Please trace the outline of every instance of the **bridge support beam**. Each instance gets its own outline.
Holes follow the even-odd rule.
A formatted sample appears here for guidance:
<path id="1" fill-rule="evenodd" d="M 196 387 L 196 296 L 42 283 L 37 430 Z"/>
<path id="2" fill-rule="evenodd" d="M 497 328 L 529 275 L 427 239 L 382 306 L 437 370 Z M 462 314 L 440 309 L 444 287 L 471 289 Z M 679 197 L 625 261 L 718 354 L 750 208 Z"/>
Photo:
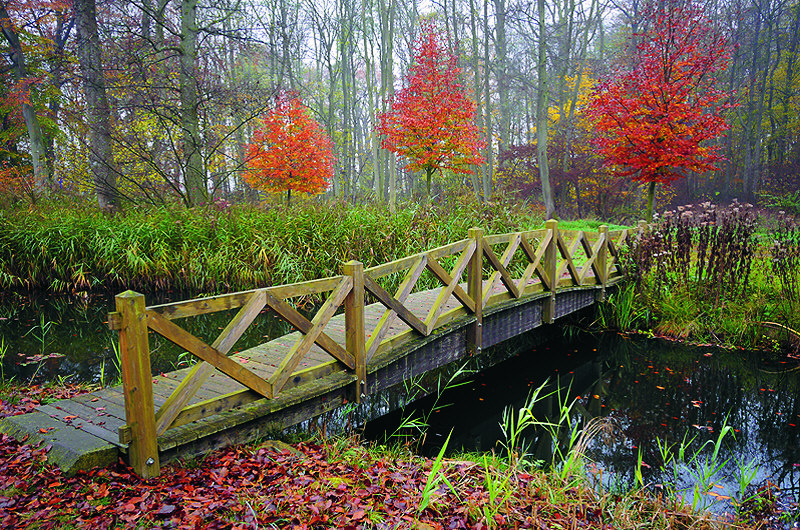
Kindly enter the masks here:
<path id="1" fill-rule="evenodd" d="M 475 303 L 475 312 L 476 322 L 468 329 L 467 336 L 467 348 L 469 355 L 476 355 L 481 353 L 483 341 L 483 267 L 483 243 L 482 241 L 484 232 L 482 228 L 471 228 L 468 232 L 468 236 L 475 244 L 475 249 L 473 255 L 470 259 L 468 267 L 468 295 Z"/>
<path id="2" fill-rule="evenodd" d="M 545 275 L 550 283 L 550 295 L 548 299 L 543 302 L 543 322 L 551 324 L 555 321 L 555 309 L 556 291 L 558 287 L 559 280 L 557 272 L 558 258 L 558 221 L 551 219 L 546 221 L 545 226 L 551 236 L 544 255 L 544 265 Z"/>
<path id="3" fill-rule="evenodd" d="M 601 225 L 599 228 L 599 234 L 602 239 L 602 243 L 598 250 L 598 254 L 596 260 L 601 277 L 597 279 L 601 282 L 600 301 L 605 301 L 606 297 L 606 290 L 609 273 L 608 261 L 609 235 L 609 230 L 607 225 Z"/>
<path id="4" fill-rule="evenodd" d="M 364 270 L 363 263 L 358 261 L 351 261 L 343 265 L 343 275 L 350 276 L 353 280 L 353 285 L 351 291 L 347 296 L 344 303 L 345 307 L 346 349 L 355 358 L 356 388 L 355 402 L 360 402 L 362 397 L 366 397 L 366 373 L 367 365 L 365 341 L 364 302 L 365 295 L 364 280 Z"/>
<path id="5" fill-rule="evenodd" d="M 148 337 L 148 329 L 144 295 L 128 290 L 115 297 L 116 309 L 121 318 L 121 326 L 119 330 L 119 341 L 123 386 L 124 390 L 126 425 L 120 428 L 120 441 L 128 444 L 128 462 L 140 477 L 147 478 L 158 476 L 160 469 L 152 388 L 152 377 Z"/>

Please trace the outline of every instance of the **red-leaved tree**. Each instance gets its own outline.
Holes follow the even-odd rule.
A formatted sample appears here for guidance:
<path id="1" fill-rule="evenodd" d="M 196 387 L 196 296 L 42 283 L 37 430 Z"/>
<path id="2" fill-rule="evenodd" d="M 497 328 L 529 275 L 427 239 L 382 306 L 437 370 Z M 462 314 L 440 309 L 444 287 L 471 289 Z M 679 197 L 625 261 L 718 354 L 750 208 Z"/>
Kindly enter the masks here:
<path id="1" fill-rule="evenodd" d="M 618 174 L 648 183 L 647 218 L 651 219 L 656 183 L 669 183 L 690 173 L 716 170 L 716 162 L 720 161 L 719 146 L 713 142 L 728 128 L 725 115 L 730 106 L 731 95 L 716 89 L 714 74 L 727 66 L 729 59 L 726 42 L 697 5 L 690 0 L 673 0 L 664 2 L 654 2 L 645 10 L 648 30 L 635 38 L 638 42 L 626 68 L 599 85 L 594 92 L 589 108 L 589 114 L 596 122 L 595 146 L 608 163 L 616 167 Z"/>
<path id="2" fill-rule="evenodd" d="M 432 177 L 436 171 L 449 170 L 458 174 L 472 174 L 469 166 L 484 163 L 478 150 L 485 145 L 474 121 L 476 106 L 458 80 L 460 69 L 457 64 L 457 58 L 446 48 L 439 33 L 430 25 L 426 25 L 415 43 L 414 60 L 407 78 L 407 86 L 395 93 L 391 101 L 391 110 L 379 115 L 378 131 L 383 137 L 381 146 L 402 156 L 409 162 L 405 166 L 408 171 L 424 171 L 427 179 L 427 193 L 429 197 Z"/>
<path id="3" fill-rule="evenodd" d="M 254 132 L 252 140 L 247 149 L 247 159 L 248 169 L 245 174 L 246 181 L 254 188 L 272 192 L 287 192 L 287 205 L 291 204 L 291 191 L 317 193 L 328 188 L 334 169 L 334 157 L 332 153 L 332 142 L 318 122 L 308 115 L 308 111 L 299 98 L 292 94 L 282 93 L 277 96 L 275 106 L 261 119 L 259 128 Z"/>

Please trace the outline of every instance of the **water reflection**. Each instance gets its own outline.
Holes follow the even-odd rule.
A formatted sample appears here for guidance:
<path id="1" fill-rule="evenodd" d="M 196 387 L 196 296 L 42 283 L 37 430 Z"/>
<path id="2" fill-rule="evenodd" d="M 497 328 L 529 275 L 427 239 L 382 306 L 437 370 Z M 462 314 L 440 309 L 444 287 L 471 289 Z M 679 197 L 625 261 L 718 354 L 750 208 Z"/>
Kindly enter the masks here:
<path id="1" fill-rule="evenodd" d="M 727 463 L 711 478 L 709 491 L 698 504 L 724 511 L 729 505 L 721 501 L 727 496 L 739 496 L 740 465 L 753 460 L 759 467 L 750 489 L 770 481 L 780 487 L 784 497 L 797 500 L 800 475 L 800 415 L 799 370 L 782 361 L 775 362 L 756 352 L 728 351 L 706 346 L 693 346 L 659 340 L 625 338 L 616 334 L 564 338 L 528 349 L 505 362 L 474 375 L 469 384 L 444 395 L 440 401 L 451 405 L 430 415 L 431 426 L 423 452 L 433 454 L 452 428 L 451 448 L 472 451 L 499 450 L 498 441 L 502 436 L 499 426 L 505 406 L 522 407 L 531 389 L 554 377 L 578 399 L 575 409 L 585 417 L 604 416 L 616 427 L 614 435 L 594 437 L 588 454 L 595 463 L 594 472 L 607 487 L 633 483 L 638 450 L 642 450 L 644 480 L 652 484 L 668 484 L 674 469 L 661 470 L 664 463 L 656 441 L 668 445 L 694 439 L 689 448 L 696 451 L 708 440 L 715 440 L 726 421 L 734 431 L 722 441 L 718 461 Z M 402 414 L 398 412 L 367 425 L 366 436 L 379 440 L 393 430 Z M 687 467 L 679 469 L 677 487 L 691 490 L 697 481 Z M 538 458 L 549 460 L 549 442 L 533 436 L 528 440 L 536 449 Z M 558 406 L 551 398 L 542 402 L 535 411 L 538 417 Z M 415 406 L 422 411 L 433 402 L 429 399 Z"/>
<path id="2" fill-rule="evenodd" d="M 117 341 L 117 333 L 109 330 L 106 323 L 108 312 L 114 310 L 114 295 L 94 295 L 90 297 L 39 297 L 8 293 L 0 297 L 0 344 L 5 344 L 6 354 L 2 361 L 4 377 L 25 382 L 50 380 L 60 377 L 75 383 L 99 383 L 102 376 L 107 382 L 116 378 L 114 345 Z M 248 348 L 291 331 L 286 323 L 264 309 L 263 313 L 236 343 L 233 352 Z M 184 351 L 158 335 L 150 332 L 151 361 L 154 372 L 170 371 L 183 362 L 189 362 L 188 356 L 180 356 Z M 180 325 L 192 333 L 210 343 L 234 315 L 234 310 L 180 320 Z M 162 293 L 146 297 L 147 304 L 152 305 L 187 299 L 193 296 L 186 293 Z"/>

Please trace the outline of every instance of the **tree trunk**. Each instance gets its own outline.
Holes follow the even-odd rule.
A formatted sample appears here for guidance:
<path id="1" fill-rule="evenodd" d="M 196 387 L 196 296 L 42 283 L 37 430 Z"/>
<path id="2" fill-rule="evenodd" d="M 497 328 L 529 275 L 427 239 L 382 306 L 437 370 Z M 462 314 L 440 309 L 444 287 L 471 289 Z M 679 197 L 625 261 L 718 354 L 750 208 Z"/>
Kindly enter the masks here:
<path id="1" fill-rule="evenodd" d="M 429 202 L 431 198 L 431 192 L 432 176 L 434 172 L 434 169 L 429 167 L 430 168 L 426 168 L 426 202 Z"/>
<path id="2" fill-rule="evenodd" d="M 50 176 L 47 169 L 44 138 L 42 130 L 34 109 L 28 102 L 30 90 L 26 84 L 21 83 L 24 93 L 20 95 L 26 101 L 21 104 L 23 117 L 25 121 L 30 143 L 30 149 L 34 173 L 34 187 L 36 192 L 43 192 L 50 181 Z M 17 81 L 23 81 L 28 75 L 21 44 L 16 29 L 12 24 L 5 3 L 0 3 L 0 28 L 9 45 L 14 74 Z"/>
<path id="3" fill-rule="evenodd" d="M 197 58 L 197 38 L 198 32 L 196 19 L 197 5 L 197 0 L 182 0 L 181 6 L 180 65 L 181 127 L 182 131 L 183 164 L 185 193 L 184 199 L 187 206 L 192 207 L 196 206 L 207 201 L 208 194 L 202 159 L 198 112 L 199 99 L 198 95 L 196 66 Z"/>
<path id="4" fill-rule="evenodd" d="M 544 0 L 537 0 L 539 25 L 538 60 L 537 126 L 537 158 L 542 188 L 543 199 L 545 206 L 545 219 L 552 219 L 556 212 L 549 176 L 549 165 L 547 152 L 548 134 L 548 116 L 549 100 L 547 71 L 545 5 Z"/>
<path id="5" fill-rule="evenodd" d="M 472 50 L 474 89 L 474 93 L 476 97 L 476 120 L 479 131 L 483 131 L 483 111 L 481 79 L 479 64 L 479 58 L 480 52 L 477 27 L 477 20 L 478 16 L 477 7 L 474 0 L 470 0 L 470 21 L 472 41 Z M 485 164 L 474 168 L 471 176 L 471 180 L 476 199 L 483 197 L 481 184 L 485 178 L 486 167 Z M 481 178 L 477 175 L 480 170 Z"/>
<path id="6" fill-rule="evenodd" d="M 646 217 L 645 217 L 648 222 L 652 222 L 653 218 L 654 204 L 654 199 L 655 193 L 656 183 L 657 182 L 653 181 L 648 184 L 647 202 L 646 205 Z"/>
<path id="7" fill-rule="evenodd" d="M 495 44 L 497 60 L 496 77 L 499 100 L 499 109 L 500 113 L 499 128 L 500 143 L 499 150 L 508 149 L 510 142 L 510 120 L 509 97 L 509 86 L 507 68 L 506 12 L 506 4 L 505 0 L 494 0 L 495 16 L 495 28 L 496 40 Z"/>
<path id="8" fill-rule="evenodd" d="M 107 97 L 97 26 L 95 0 L 75 0 L 75 12 L 78 37 L 79 62 L 83 78 L 83 85 L 89 129 L 89 166 L 93 179 L 99 208 L 116 207 L 118 202 L 116 183 L 116 174 L 113 157 L 110 118 L 110 110 Z"/>
<path id="9" fill-rule="evenodd" d="M 484 61 L 485 119 L 487 139 L 486 152 L 487 169 L 482 174 L 483 195 L 484 201 L 488 201 L 491 196 L 491 185 L 494 174 L 494 164 L 493 141 L 491 100 L 490 87 L 490 69 L 488 65 L 490 64 L 489 43 L 488 12 L 488 4 L 489 0 L 484 0 Z"/>

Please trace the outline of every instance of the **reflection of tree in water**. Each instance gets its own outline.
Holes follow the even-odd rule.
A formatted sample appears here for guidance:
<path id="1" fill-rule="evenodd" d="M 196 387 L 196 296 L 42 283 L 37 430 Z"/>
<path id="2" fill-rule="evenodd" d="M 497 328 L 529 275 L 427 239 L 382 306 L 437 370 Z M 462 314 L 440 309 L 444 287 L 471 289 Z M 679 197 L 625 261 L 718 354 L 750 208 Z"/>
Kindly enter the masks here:
<path id="1" fill-rule="evenodd" d="M 760 468 L 755 482 L 771 481 L 796 494 L 799 478 L 795 464 L 799 459 L 798 428 L 788 424 L 800 425 L 800 404 L 798 400 L 798 372 L 777 374 L 760 371 L 758 354 L 686 345 L 661 341 L 626 340 L 607 334 L 598 350 L 608 352 L 603 382 L 595 393 L 600 395 L 608 415 L 617 421 L 628 438 L 628 442 L 619 442 L 608 445 L 594 444 L 594 457 L 603 467 L 617 471 L 631 479 L 636 450 L 632 447 L 641 447 L 644 461 L 651 466 L 650 479 L 663 480 L 654 470 L 662 463 L 655 442 L 656 438 L 672 443 L 697 436 L 693 447 L 698 448 L 704 441 L 715 440 L 726 419 L 736 429 L 735 438 L 729 437 L 723 445 L 720 458 L 729 461 L 722 474 L 726 488 L 732 488 L 738 473 L 737 459 L 743 463 L 754 459 Z"/>
<path id="2" fill-rule="evenodd" d="M 111 345 L 117 341 L 117 334 L 108 329 L 107 321 L 108 313 L 114 310 L 114 295 L 91 296 L 28 297 L 12 293 L 0 298 L 0 333 L 9 351 L 4 360 L 5 376 L 27 382 L 38 366 L 21 366 L 25 359 L 37 354 L 60 353 L 63 357 L 47 360 L 36 374 L 43 378 L 65 377 L 72 382 L 98 382 L 101 365 L 107 379 L 113 379 L 114 353 Z M 251 347 L 290 331 L 289 326 L 266 310 L 234 346 L 234 352 Z M 197 336 L 211 343 L 235 314 L 234 310 L 178 320 L 178 324 Z M 153 373 L 172 370 L 183 350 L 156 334 L 150 333 L 150 344 Z M 188 293 L 167 293 L 160 295 L 147 295 L 146 302 L 150 305 L 191 298 Z M 44 322 L 48 331 L 42 338 L 40 328 Z"/>

